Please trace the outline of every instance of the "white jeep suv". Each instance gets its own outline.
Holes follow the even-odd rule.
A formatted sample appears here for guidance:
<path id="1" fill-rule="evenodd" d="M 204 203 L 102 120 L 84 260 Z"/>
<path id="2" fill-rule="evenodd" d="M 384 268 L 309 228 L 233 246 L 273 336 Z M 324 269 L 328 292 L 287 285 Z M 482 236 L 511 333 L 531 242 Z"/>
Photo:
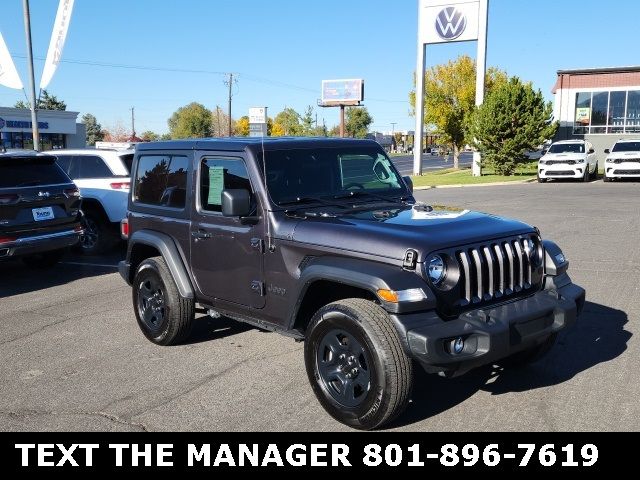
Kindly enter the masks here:
<path id="1" fill-rule="evenodd" d="M 120 240 L 119 231 L 120 221 L 126 216 L 127 204 L 130 186 L 130 171 L 134 150 L 81 149 L 79 150 L 56 150 L 47 152 L 57 158 L 57 162 L 79 188 L 83 199 L 82 208 L 85 233 L 81 239 L 81 246 L 84 253 L 92 255 L 102 253 L 112 247 Z"/>
<path id="2" fill-rule="evenodd" d="M 604 182 L 610 182 L 617 178 L 626 178 L 631 177 L 640 178 L 640 139 L 627 139 L 623 140 L 618 140 L 611 150 L 608 149 L 604 151 L 608 156 L 605 163 L 605 174 L 603 178 Z"/>
<path id="3" fill-rule="evenodd" d="M 568 140 L 553 143 L 540 159 L 538 166 L 538 180 L 541 184 L 549 179 L 578 179 L 586 182 L 597 177 L 598 169 L 598 163 L 596 154 L 592 144 L 584 140 Z"/>

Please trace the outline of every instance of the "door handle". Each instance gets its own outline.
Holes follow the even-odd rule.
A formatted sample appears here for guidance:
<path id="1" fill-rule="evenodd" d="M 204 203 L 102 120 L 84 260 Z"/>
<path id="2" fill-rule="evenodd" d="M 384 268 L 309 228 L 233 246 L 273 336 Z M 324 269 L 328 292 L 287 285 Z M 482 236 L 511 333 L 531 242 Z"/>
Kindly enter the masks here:
<path id="1" fill-rule="evenodd" d="M 196 239 L 197 240 L 202 240 L 209 239 L 213 236 L 211 234 L 203 231 L 196 231 L 191 233 L 192 237 Z"/>

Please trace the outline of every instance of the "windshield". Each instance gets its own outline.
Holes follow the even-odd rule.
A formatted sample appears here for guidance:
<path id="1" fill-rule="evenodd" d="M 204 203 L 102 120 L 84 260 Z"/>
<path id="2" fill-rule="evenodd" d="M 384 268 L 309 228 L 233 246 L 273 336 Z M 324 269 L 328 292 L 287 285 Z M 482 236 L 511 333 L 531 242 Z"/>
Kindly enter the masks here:
<path id="1" fill-rule="evenodd" d="M 640 141 L 636 142 L 620 142 L 615 144 L 613 148 L 612 152 L 633 152 L 640 151 Z"/>
<path id="2" fill-rule="evenodd" d="M 585 153 L 585 145 L 577 143 L 569 143 L 565 144 L 554 144 L 549 148 L 548 153 L 552 153 L 556 154 L 563 153 Z"/>
<path id="3" fill-rule="evenodd" d="M 331 198 L 349 192 L 375 193 L 393 195 L 407 195 L 408 193 L 399 175 L 388 158 L 376 148 L 327 148 L 280 150 L 265 152 L 266 176 L 267 187 L 273 201 L 277 204 L 285 204 L 300 198 Z"/>

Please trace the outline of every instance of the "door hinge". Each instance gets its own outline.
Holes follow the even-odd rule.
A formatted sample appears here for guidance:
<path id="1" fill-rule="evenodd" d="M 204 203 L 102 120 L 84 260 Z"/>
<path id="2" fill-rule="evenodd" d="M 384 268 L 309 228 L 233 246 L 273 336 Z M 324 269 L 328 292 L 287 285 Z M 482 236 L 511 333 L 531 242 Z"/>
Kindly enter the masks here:
<path id="1" fill-rule="evenodd" d="M 252 238 L 251 241 L 251 247 L 258 250 L 261 254 L 265 252 L 265 241 L 259 238 Z"/>
<path id="2" fill-rule="evenodd" d="M 260 295 L 261 297 L 265 296 L 265 290 L 264 283 L 260 281 L 252 281 L 251 284 L 251 290 L 255 293 Z"/>

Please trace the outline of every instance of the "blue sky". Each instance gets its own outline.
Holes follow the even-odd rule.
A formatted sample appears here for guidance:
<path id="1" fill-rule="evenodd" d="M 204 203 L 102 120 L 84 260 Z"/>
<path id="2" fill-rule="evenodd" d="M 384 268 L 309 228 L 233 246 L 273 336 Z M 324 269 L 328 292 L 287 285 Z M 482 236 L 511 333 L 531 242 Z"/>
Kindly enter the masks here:
<path id="1" fill-rule="evenodd" d="M 307 105 L 316 105 L 322 79 L 345 78 L 365 78 L 365 103 L 374 118 L 373 128 L 381 131 L 407 129 L 414 129 L 407 100 L 416 63 L 417 0 L 325 0 L 321 1 L 281 0 L 108 0 L 77 0 L 64 53 L 65 63 L 61 64 L 48 90 L 67 102 L 69 110 L 93 113 L 105 128 L 120 122 L 128 127 L 131 106 L 136 107 L 136 131 L 167 132 L 166 120 L 175 109 L 194 100 L 213 108 L 217 104 L 226 109 L 227 90 L 222 72 L 237 72 L 238 83 L 234 87 L 234 118 L 246 114 L 249 107 L 267 105 L 272 116 L 288 105 L 302 113 Z M 533 83 L 550 99 L 557 69 L 640 64 L 637 35 L 640 4 L 637 0 L 490 0 L 487 62 Z M 28 81 L 21 0 L 2 0 L 0 28 L 25 85 Z M 31 7 L 36 76 L 39 81 L 59 0 L 31 0 Z M 464 53 L 475 57 L 475 43 L 439 45 L 427 48 L 427 61 L 432 66 Z M 25 94 L 0 86 L 0 106 L 11 106 Z M 338 123 L 337 109 L 317 109 L 319 121 L 331 126 Z M 198 71 L 193 73 L 89 65 L 85 62 Z"/>

